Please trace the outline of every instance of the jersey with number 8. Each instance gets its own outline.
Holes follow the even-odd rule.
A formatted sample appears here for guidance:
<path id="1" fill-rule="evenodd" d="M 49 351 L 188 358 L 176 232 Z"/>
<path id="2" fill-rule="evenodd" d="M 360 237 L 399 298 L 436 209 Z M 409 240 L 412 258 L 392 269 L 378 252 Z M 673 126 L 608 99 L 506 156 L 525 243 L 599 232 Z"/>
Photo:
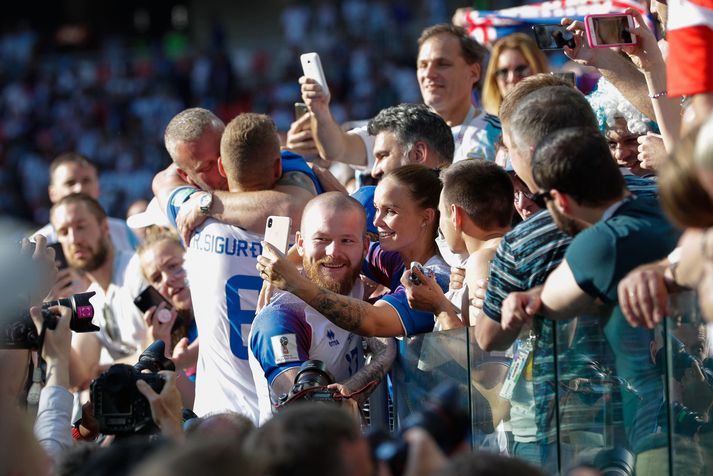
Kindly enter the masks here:
<path id="1" fill-rule="evenodd" d="M 234 411 L 247 416 L 257 424 L 258 406 L 254 383 L 249 366 L 247 341 L 254 316 L 259 293 L 262 283 L 255 266 L 262 249 L 260 242 L 264 236 L 209 219 L 194 233 L 186 253 L 185 267 L 187 271 L 200 343 L 196 382 L 194 410 L 197 415 L 227 411 Z"/>

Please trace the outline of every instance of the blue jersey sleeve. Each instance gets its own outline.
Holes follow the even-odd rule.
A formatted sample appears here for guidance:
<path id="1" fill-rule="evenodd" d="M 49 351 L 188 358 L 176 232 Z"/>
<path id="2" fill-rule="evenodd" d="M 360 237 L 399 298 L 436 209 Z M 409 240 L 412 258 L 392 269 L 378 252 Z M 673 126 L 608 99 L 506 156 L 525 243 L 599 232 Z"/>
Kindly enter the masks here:
<path id="1" fill-rule="evenodd" d="M 184 186 L 174 189 L 170 195 L 166 207 L 166 215 L 173 227 L 177 227 L 176 219 L 182 204 L 188 200 L 192 194 L 198 191 L 198 189 L 192 186 Z"/>
<path id="2" fill-rule="evenodd" d="M 403 285 L 399 284 L 395 291 L 383 297 L 382 300 L 388 303 L 396 310 L 398 314 L 405 332 L 404 336 L 408 336 L 432 331 L 435 323 L 433 314 L 427 311 L 415 310 L 408 305 L 406 291 Z M 444 292 L 448 291 L 449 276 L 441 273 L 436 273 L 435 277 L 439 285 Z"/>
<path id="3" fill-rule="evenodd" d="M 263 370 L 267 380 L 270 386 L 277 375 L 292 367 L 298 367 L 305 361 L 309 360 L 309 351 L 311 343 L 311 331 L 304 318 L 304 310 L 301 315 L 296 315 L 290 309 L 268 306 L 260 312 L 253 322 L 250 341 L 251 351 Z"/>

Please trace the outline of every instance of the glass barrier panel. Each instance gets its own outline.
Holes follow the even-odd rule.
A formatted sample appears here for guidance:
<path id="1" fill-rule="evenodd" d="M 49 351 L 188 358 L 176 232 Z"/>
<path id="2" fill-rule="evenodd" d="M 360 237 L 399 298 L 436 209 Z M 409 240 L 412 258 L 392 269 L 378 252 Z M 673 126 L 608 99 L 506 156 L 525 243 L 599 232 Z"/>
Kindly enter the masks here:
<path id="1" fill-rule="evenodd" d="M 665 323 L 667 339 L 662 334 L 656 353 L 656 359 L 660 366 L 666 370 L 668 398 L 668 404 L 662 413 L 661 422 L 672 430 L 669 441 L 672 464 L 672 474 L 692 476 L 713 474 L 713 425 L 711 421 L 711 408 L 713 404 L 713 356 L 711 327 L 704 320 L 697 303 L 697 295 L 693 290 L 672 295 L 669 304 L 671 314 Z"/>

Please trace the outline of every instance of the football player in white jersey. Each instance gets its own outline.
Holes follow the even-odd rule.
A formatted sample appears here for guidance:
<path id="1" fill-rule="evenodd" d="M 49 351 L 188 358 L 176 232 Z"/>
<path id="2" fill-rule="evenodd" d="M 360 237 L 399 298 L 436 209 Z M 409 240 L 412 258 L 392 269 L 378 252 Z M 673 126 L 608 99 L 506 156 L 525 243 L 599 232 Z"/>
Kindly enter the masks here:
<path id="1" fill-rule="evenodd" d="M 308 360 L 320 360 L 338 383 L 335 388 L 344 395 L 357 392 L 373 381 L 380 381 L 392 364 L 396 351 L 393 339 L 369 338 L 366 343 L 372 356 L 368 365 L 363 365 L 362 338 L 333 324 L 322 315 L 293 294 L 279 291 L 255 319 L 250 337 L 250 361 L 260 403 L 260 424 L 269 419 L 278 397 L 291 389 L 301 364 Z M 364 293 L 359 276 L 369 243 L 366 233 L 366 216 L 362 205 L 352 198 L 337 192 L 321 194 L 309 202 L 304 211 L 301 228 L 296 237 L 297 248 L 302 258 L 304 273 L 314 282 L 335 292 L 361 299 Z M 360 403 L 366 397 L 366 393 L 360 395 L 355 402 Z"/>
<path id="2" fill-rule="evenodd" d="M 196 228 L 187 250 L 185 265 L 188 274 L 195 316 L 201 343 L 198 360 L 194 411 L 199 415 L 229 410 L 244 414 L 256 422 L 258 414 L 257 398 L 248 360 L 247 340 L 255 312 L 259 290 L 262 284 L 255 267 L 257 258 L 262 251 L 261 242 L 264 235 L 209 218 Z M 229 123 L 222 135 L 217 169 L 226 180 L 231 193 L 272 190 L 282 175 L 282 164 L 279 141 L 274 123 L 268 116 L 246 113 L 238 116 Z M 204 192 L 196 192 L 204 197 L 211 196 Z"/>

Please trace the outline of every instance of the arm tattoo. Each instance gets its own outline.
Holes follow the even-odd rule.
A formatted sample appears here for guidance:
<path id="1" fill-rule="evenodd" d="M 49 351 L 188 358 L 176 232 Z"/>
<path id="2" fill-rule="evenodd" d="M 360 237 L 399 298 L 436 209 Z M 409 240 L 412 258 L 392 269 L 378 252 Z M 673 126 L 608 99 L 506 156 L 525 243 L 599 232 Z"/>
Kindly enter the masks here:
<path id="1" fill-rule="evenodd" d="M 308 175 L 302 172 L 298 171 L 291 171 L 283 174 L 279 180 L 276 185 L 287 186 L 295 186 L 303 189 L 311 193 L 316 195 L 316 190 L 314 184 Z"/>
<path id="2" fill-rule="evenodd" d="M 356 334 L 361 334 L 362 322 L 366 315 L 371 304 L 346 296 L 345 296 L 320 288 L 319 293 L 308 303 L 315 309 L 336 325 L 343 329 Z"/>
<path id="3" fill-rule="evenodd" d="M 367 346 L 367 364 L 343 384 L 346 387 L 352 392 L 359 390 L 372 381 L 381 381 L 391 367 L 396 355 L 396 344 L 394 338 L 378 338 L 374 337 L 365 339 Z M 360 405 L 367 399 L 370 392 L 365 392 L 357 397 L 357 401 Z"/>

